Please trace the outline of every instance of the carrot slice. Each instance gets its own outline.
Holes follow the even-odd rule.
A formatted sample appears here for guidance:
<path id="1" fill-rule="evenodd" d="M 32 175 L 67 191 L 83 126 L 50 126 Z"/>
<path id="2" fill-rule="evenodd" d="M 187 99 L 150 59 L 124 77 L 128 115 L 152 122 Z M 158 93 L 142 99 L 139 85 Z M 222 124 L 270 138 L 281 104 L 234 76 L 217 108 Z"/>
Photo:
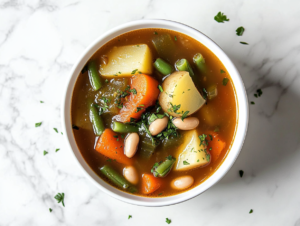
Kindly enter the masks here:
<path id="1" fill-rule="evenodd" d="M 121 136 L 114 132 L 110 129 L 105 129 L 104 131 L 98 140 L 95 150 L 102 154 L 103 155 L 120 163 L 129 165 L 133 163 L 133 160 L 128 158 L 124 153 L 124 140 Z"/>
<path id="2" fill-rule="evenodd" d="M 209 149 L 212 157 L 212 161 L 216 161 L 219 157 L 224 148 L 225 148 L 226 144 L 224 141 L 219 138 L 219 134 L 218 134 L 214 132 L 209 132 L 208 134 L 212 136 L 213 139 L 208 143 L 208 151 Z M 210 139 L 211 138 L 207 139 L 210 140 Z"/>
<path id="3" fill-rule="evenodd" d="M 152 174 L 143 174 L 142 177 L 142 193 L 144 194 L 148 194 L 152 193 L 158 189 L 161 185 L 159 178 L 154 177 Z"/>
<path id="4" fill-rule="evenodd" d="M 158 84 L 159 84 L 155 79 L 148 75 L 143 74 L 139 74 L 132 77 L 131 84 L 131 90 L 135 89 L 136 91 L 136 95 L 135 92 L 131 92 L 131 93 L 128 100 L 124 105 L 120 112 L 115 118 L 117 121 L 126 122 L 130 122 L 130 118 L 132 118 L 139 119 L 146 108 L 152 105 L 154 105 L 158 97 L 159 93 Z"/>

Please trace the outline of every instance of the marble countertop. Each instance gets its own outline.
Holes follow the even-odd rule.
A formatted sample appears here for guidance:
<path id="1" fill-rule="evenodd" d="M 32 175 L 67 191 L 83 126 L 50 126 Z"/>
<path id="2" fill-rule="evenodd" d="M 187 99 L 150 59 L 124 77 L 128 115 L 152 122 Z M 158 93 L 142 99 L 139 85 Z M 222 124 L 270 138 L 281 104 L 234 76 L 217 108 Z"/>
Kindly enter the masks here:
<path id="1" fill-rule="evenodd" d="M 281 225 L 300 226 L 300 119 L 300 28 L 299 10 L 300 0 L 282 1 L 241 0 L 221 1 L 187 1 L 171 0 L 163 1 L 153 0 L 147 1 L 121 0 L 99 1 L 68 0 L 64 1 L 44 0 L 0 0 L 0 226 L 31 225 L 87 225 L 91 226 L 106 225 L 166 225 L 165 218 L 170 218 L 173 225 L 220 225 L 224 226 L 241 225 Z M 248 133 L 242 152 L 233 167 L 221 181 L 202 195 L 181 204 L 166 207 L 152 208 L 133 206 L 114 199 L 101 192 L 89 181 L 83 175 L 72 158 L 61 134 L 61 123 L 60 106 L 66 80 L 72 66 L 79 56 L 90 43 L 105 31 L 125 22 L 151 18 L 160 18 L 178 21 L 199 29 L 220 45 L 233 61 L 242 75 L 250 101 L 254 101 L 256 105 L 250 105 L 250 120 Z M 231 21 L 222 24 L 215 21 L 214 16 L 220 11 L 224 12 Z M 59 192 L 65 192 L 65 208 L 52 197 Z M 242 25 L 246 30 L 243 36 L 236 36 L 235 29 Z M 260 87 L 264 94 L 257 99 L 253 95 Z M 244 178 L 239 178 L 238 170 L 245 170 Z M 35 122 L 43 122 L 41 127 L 35 129 Z M 241 45 L 240 40 L 250 44 Z M 42 155 L 44 150 L 48 152 L 47 156 Z M 53 128 L 57 128 L 59 133 L 54 132 Z M 128 220 L 128 214 L 133 217 Z M 50 214 L 49 208 L 54 209 Z M 253 213 L 249 214 L 251 208 Z"/>

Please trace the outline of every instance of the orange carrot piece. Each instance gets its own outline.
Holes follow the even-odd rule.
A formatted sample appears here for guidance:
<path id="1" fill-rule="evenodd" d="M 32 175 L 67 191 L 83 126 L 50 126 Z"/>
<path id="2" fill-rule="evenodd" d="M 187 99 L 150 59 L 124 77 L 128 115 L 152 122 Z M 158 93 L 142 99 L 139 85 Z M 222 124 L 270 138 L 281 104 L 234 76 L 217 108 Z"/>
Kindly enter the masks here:
<path id="1" fill-rule="evenodd" d="M 110 129 L 105 129 L 104 131 L 98 140 L 97 144 L 96 145 L 96 151 L 109 158 L 123 164 L 129 165 L 133 163 L 133 160 L 128 158 L 124 153 L 124 139 L 119 135 Z"/>
<path id="2" fill-rule="evenodd" d="M 139 74 L 132 77 L 131 82 L 131 89 L 135 89 L 137 93 L 135 94 L 131 92 L 131 93 L 128 100 L 124 105 L 119 114 L 115 117 L 117 121 L 126 122 L 130 122 L 130 118 L 132 118 L 139 119 L 146 108 L 152 105 L 154 105 L 158 97 L 160 90 L 159 92 L 158 85 L 159 83 L 152 77 L 148 75 L 143 74 Z"/>
<path id="3" fill-rule="evenodd" d="M 152 193 L 158 189 L 161 185 L 159 178 L 154 177 L 152 174 L 143 174 L 142 177 L 142 193 L 144 194 L 148 194 Z"/>
<path id="4" fill-rule="evenodd" d="M 209 149 L 212 157 L 212 161 L 216 161 L 219 157 L 224 148 L 225 148 L 226 144 L 224 141 L 219 138 L 219 134 L 218 134 L 214 132 L 209 132 L 208 134 L 212 136 L 213 140 L 210 140 L 210 137 L 208 137 L 209 142 L 208 145 L 208 151 Z M 211 147 L 211 151 L 210 149 Z"/>

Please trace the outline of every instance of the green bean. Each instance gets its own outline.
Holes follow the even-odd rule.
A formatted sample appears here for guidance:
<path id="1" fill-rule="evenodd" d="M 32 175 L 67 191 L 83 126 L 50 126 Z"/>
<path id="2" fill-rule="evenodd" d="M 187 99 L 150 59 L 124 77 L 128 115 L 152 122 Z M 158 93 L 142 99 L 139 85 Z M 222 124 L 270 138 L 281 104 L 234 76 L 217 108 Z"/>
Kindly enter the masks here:
<path id="1" fill-rule="evenodd" d="M 112 125 L 112 130 L 119 133 L 132 133 L 136 132 L 136 134 L 139 130 L 138 127 L 133 125 L 121 123 L 122 122 L 113 122 Z"/>
<path id="2" fill-rule="evenodd" d="M 96 91 L 98 90 L 102 87 L 103 83 L 100 76 L 98 71 L 97 68 L 96 62 L 93 60 L 88 63 L 88 72 L 90 83 L 93 89 Z"/>
<path id="3" fill-rule="evenodd" d="M 179 71 L 185 71 L 189 72 L 190 76 L 193 77 L 195 75 L 189 63 L 186 59 L 183 59 L 179 60 L 175 63 L 176 67 Z"/>
<path id="4" fill-rule="evenodd" d="M 206 66 L 204 57 L 199 53 L 198 53 L 194 55 L 193 60 L 193 61 L 199 70 L 200 72 L 204 72 L 206 70 Z"/>
<path id="5" fill-rule="evenodd" d="M 153 65 L 154 65 L 154 66 L 159 72 L 165 76 L 172 73 L 173 71 L 173 69 L 171 65 L 162 59 L 161 58 L 157 58 Z"/>
<path id="6" fill-rule="evenodd" d="M 105 129 L 105 127 L 102 118 L 99 114 L 99 112 L 97 108 L 92 104 L 90 104 L 90 110 L 89 115 L 91 123 L 92 123 L 95 135 L 100 136 L 103 132 Z"/>
<path id="7" fill-rule="evenodd" d="M 164 162 L 163 162 L 153 170 L 153 172 L 154 176 L 159 177 L 164 177 L 170 172 L 172 168 L 175 163 L 175 158 L 171 156 L 168 156 Z"/>

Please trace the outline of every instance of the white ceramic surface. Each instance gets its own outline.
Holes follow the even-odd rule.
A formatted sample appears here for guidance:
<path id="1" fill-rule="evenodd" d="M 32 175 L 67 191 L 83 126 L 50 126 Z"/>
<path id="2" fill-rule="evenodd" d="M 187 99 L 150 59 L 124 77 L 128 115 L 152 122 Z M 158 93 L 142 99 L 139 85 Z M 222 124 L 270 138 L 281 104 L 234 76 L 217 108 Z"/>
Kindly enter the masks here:
<path id="1" fill-rule="evenodd" d="M 138 20 L 118 26 L 103 34 L 84 51 L 78 62 L 74 65 L 71 71 L 69 81 L 67 85 L 62 108 L 62 116 L 63 129 L 66 135 L 70 148 L 73 152 L 78 163 L 84 170 L 86 176 L 100 189 L 113 197 L 128 203 L 145 206 L 161 206 L 170 205 L 182 202 L 192 198 L 200 194 L 218 182 L 228 171 L 235 161 L 242 147 L 246 135 L 248 123 L 248 102 L 246 92 L 241 78 L 236 68 L 228 57 L 213 41 L 197 30 L 188 26 L 177 22 L 165 20 Z M 95 174 L 86 163 L 77 147 L 72 131 L 72 126 L 70 118 L 72 93 L 76 80 L 82 69 L 89 59 L 100 47 L 113 38 L 123 33 L 142 28 L 163 28 L 177 31 L 188 35 L 199 41 L 213 52 L 219 59 L 229 73 L 235 86 L 238 112 L 237 117 L 237 124 L 236 135 L 230 151 L 223 163 L 213 175 L 198 186 L 183 193 L 169 197 L 153 198 L 141 197 L 123 192 L 109 185 Z"/>
<path id="2" fill-rule="evenodd" d="M 251 0 L 186 0 L 143 1 L 131 0 L 55 0 L 0 0 L 0 225 L 11 226 L 67 226 L 74 225 L 103 226 L 166 226 L 166 217 L 172 220 L 171 226 L 193 225 L 217 226 L 270 226 L 300 226 L 300 195 L 299 191 L 300 183 L 300 119 L 300 84 L 299 43 L 300 37 L 299 0 L 279 1 Z M 218 183 L 199 196 L 180 204 L 162 207 L 144 207 L 128 204 L 112 197 L 99 189 L 86 178 L 70 154 L 69 148 L 65 141 L 65 134 L 56 133 L 53 128 L 61 132 L 61 105 L 67 79 L 73 66 L 86 48 L 94 40 L 108 30 L 129 21 L 153 18 L 161 18 L 181 22 L 201 31 L 216 42 L 232 60 L 242 76 L 248 94 L 249 102 L 254 101 L 256 105 L 249 105 L 250 119 L 246 139 L 241 152 L 234 165 Z M 229 22 L 217 23 L 213 18 L 220 10 L 229 17 Z M 65 207 L 57 203 L 54 197 L 59 192 L 65 192 Z M 242 25 L 245 29 L 243 36 L 237 36 L 235 30 Z M 253 95 L 260 87 L 264 95 L 256 99 Z M 244 170 L 243 178 L 239 177 L 238 170 Z M 43 122 L 41 127 L 35 128 L 36 122 Z M 250 45 L 240 45 L 240 41 L 248 42 Z M 48 152 L 47 156 L 42 155 L 44 150 Z M 128 214 L 133 217 L 128 220 Z M 54 209 L 50 214 L 49 208 Z M 249 214 L 251 208 L 254 212 Z"/>

